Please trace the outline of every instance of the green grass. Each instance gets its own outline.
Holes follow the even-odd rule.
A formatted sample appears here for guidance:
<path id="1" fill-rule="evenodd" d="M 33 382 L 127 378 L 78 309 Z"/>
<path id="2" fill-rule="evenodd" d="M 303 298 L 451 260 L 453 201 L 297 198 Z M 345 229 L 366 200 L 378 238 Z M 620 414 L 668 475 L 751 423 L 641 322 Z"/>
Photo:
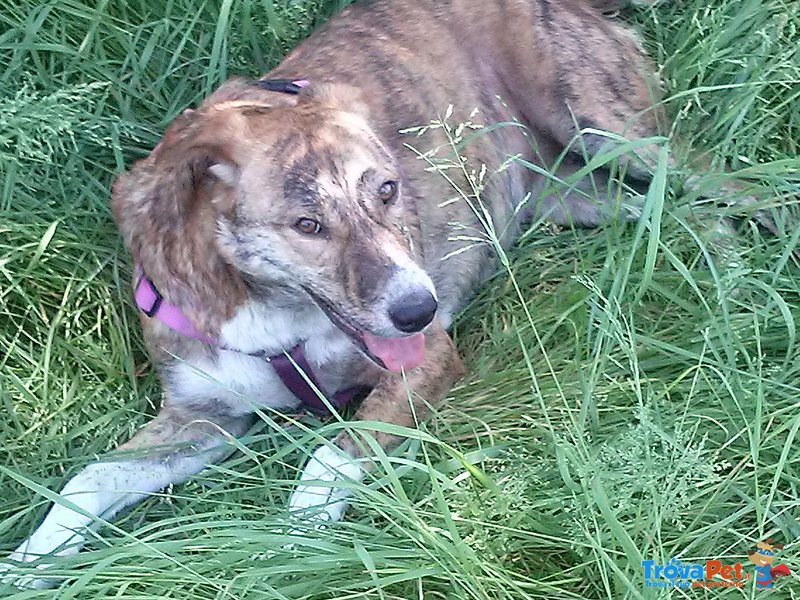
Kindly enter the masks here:
<path id="1" fill-rule="evenodd" d="M 299 539 L 287 550 L 287 499 L 306 451 L 341 426 L 335 423 L 307 430 L 268 414 L 229 461 L 143 503 L 100 533 L 90 550 L 57 565 L 68 581 L 57 591 L 0 591 L 8 598 L 221 598 L 546 598 L 757 597 L 755 590 L 660 591 L 644 588 L 641 559 L 746 562 L 746 551 L 768 534 L 787 544 L 780 560 L 800 573 L 800 382 L 798 237 L 795 208 L 800 190 L 800 4 L 793 0 L 685 0 L 664 6 L 627 11 L 621 16 L 639 29 L 665 83 L 668 113 L 676 120 L 670 148 L 679 159 L 703 153 L 717 167 L 727 163 L 772 212 L 787 234 L 773 239 L 742 220 L 736 249 L 723 261 L 705 227 L 719 210 L 657 174 L 640 225 L 578 232 L 535 226 L 508 256 L 507 269 L 490 282 L 457 322 L 455 337 L 471 373 L 416 438 L 381 463 L 382 485 L 359 486 L 345 522 Z M 170 119 L 205 95 L 229 74 L 263 72 L 343 2 L 144 0 L 129 2 L 0 0 L 0 445 L 0 549 L 10 550 L 33 529 L 48 504 L 39 488 L 58 489 L 68 475 L 128 437 L 156 411 L 160 394 L 141 345 L 127 285 L 130 266 L 110 218 L 107 201 L 112 175 L 151 148 Z M 800 598 L 798 574 L 781 582 L 771 598 Z"/>

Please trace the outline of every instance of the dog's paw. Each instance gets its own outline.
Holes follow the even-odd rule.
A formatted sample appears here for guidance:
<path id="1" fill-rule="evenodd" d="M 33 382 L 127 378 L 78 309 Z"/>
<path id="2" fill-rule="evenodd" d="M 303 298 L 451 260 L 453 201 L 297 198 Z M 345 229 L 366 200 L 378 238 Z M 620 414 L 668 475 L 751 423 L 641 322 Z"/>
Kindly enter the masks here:
<path id="1" fill-rule="evenodd" d="M 0 587 L 7 586 L 12 586 L 22 589 L 33 589 L 40 590 L 55 587 L 58 582 L 54 579 L 48 579 L 40 578 L 28 573 L 21 573 L 20 565 L 12 563 L 0 563 Z M 46 569 L 49 565 L 37 565 L 37 569 Z"/>
<path id="2" fill-rule="evenodd" d="M 316 449 L 303 471 L 300 481 L 290 500 L 289 512 L 292 516 L 312 521 L 316 524 L 340 520 L 347 508 L 347 499 L 351 493 L 351 488 L 337 484 L 349 481 L 361 482 L 365 471 L 355 460 L 342 451 L 323 445 Z"/>

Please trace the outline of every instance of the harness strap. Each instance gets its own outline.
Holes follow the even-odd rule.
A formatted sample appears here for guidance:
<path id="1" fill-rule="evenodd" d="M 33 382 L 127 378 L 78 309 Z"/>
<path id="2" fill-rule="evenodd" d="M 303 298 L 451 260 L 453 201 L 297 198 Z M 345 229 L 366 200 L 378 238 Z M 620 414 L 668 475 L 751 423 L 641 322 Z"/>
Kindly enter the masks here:
<path id="1" fill-rule="evenodd" d="M 327 415 L 331 414 L 328 408 L 314 388 L 322 390 L 305 355 L 302 345 L 298 344 L 287 353 L 271 356 L 268 360 L 284 385 L 297 397 L 306 408 L 319 415 Z M 328 400 L 331 405 L 338 410 L 342 409 L 364 389 L 356 387 L 337 392 Z"/>

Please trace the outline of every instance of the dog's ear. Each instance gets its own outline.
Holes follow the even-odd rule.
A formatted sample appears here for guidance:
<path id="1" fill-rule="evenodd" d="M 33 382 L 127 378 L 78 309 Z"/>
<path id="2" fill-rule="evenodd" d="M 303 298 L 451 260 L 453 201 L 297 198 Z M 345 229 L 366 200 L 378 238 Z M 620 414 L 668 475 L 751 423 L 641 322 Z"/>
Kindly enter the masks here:
<path id="1" fill-rule="evenodd" d="M 118 176 L 113 186 L 111 204 L 114 217 L 133 259 L 153 281 L 161 294 L 182 308 L 198 327 L 210 333 L 241 301 L 244 285 L 233 269 L 220 255 L 214 243 L 219 216 L 233 207 L 233 187 L 238 176 L 237 141 L 243 139 L 245 125 L 239 111 L 211 110 L 186 111 L 169 126 L 158 146 L 144 159 L 139 161 L 128 171 Z"/>

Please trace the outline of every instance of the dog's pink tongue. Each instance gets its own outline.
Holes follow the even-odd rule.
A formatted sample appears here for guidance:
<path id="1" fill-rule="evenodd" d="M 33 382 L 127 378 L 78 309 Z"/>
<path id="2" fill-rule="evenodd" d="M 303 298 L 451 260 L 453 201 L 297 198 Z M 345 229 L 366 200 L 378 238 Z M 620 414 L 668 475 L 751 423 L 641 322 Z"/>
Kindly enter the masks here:
<path id="1" fill-rule="evenodd" d="M 370 353 L 381 360 L 387 369 L 394 372 L 400 372 L 402 368 L 407 371 L 419 366 L 423 360 L 425 351 L 424 336 L 421 332 L 405 337 L 393 338 L 376 336 L 368 332 L 364 332 L 364 341 Z"/>

